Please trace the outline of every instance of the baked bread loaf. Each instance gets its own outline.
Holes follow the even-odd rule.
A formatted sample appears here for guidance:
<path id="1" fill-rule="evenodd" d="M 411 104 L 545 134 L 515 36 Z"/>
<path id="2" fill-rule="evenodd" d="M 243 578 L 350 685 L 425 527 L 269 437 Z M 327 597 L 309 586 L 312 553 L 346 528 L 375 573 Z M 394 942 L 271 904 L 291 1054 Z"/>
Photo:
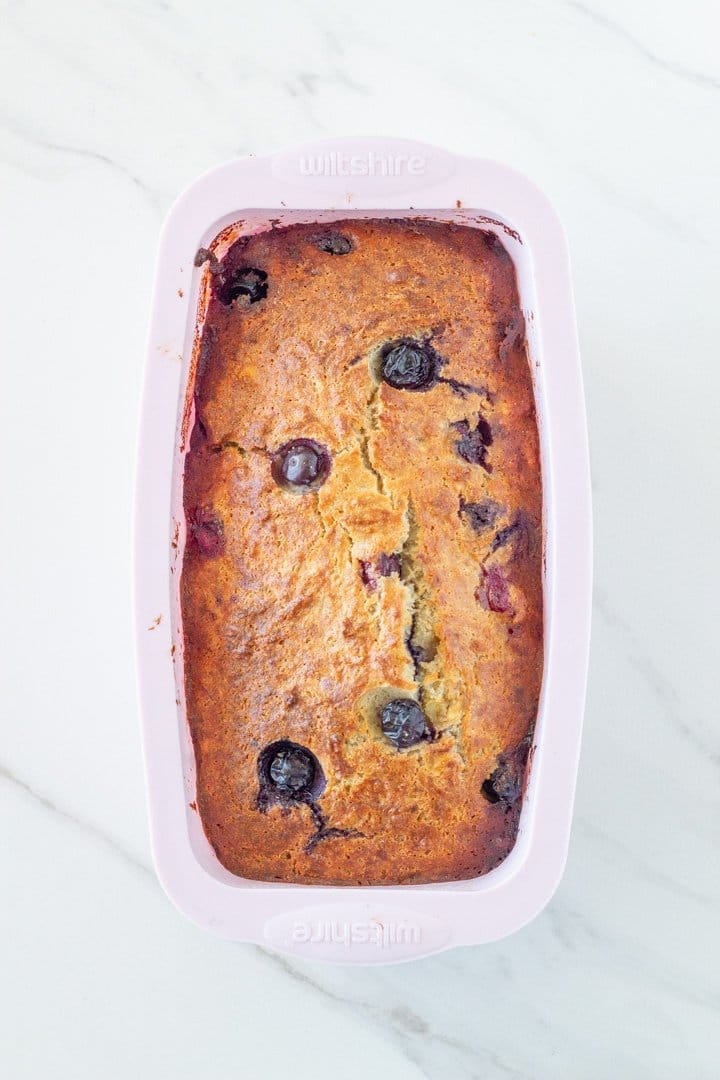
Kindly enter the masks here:
<path id="1" fill-rule="evenodd" d="M 286 882 L 369 885 L 436 882 L 475 877 L 499 865 L 515 842 L 542 676 L 542 489 L 534 398 L 513 262 L 496 234 L 479 228 L 423 219 L 359 219 L 277 228 L 236 241 L 222 260 L 202 251 L 209 296 L 194 372 L 194 423 L 185 462 L 183 494 L 187 528 L 181 582 L 186 702 L 197 765 L 197 805 L 206 834 L 222 865 L 239 877 Z"/>

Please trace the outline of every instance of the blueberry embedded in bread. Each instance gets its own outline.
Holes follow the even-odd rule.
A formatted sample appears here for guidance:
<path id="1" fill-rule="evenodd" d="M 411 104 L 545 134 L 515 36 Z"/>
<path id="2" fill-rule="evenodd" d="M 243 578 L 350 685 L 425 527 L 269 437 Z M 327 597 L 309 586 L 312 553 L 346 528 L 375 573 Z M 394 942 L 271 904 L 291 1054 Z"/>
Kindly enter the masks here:
<path id="1" fill-rule="evenodd" d="M 276 484 L 284 489 L 297 492 L 316 490 L 324 483 L 330 473 L 331 461 L 328 450 L 312 439 L 299 438 L 283 445 L 272 456 L 272 474 Z"/>
<path id="2" fill-rule="evenodd" d="M 229 306 L 241 296 L 247 297 L 249 303 L 255 303 L 265 298 L 268 291 L 268 273 L 260 268 L 247 266 L 233 269 L 228 268 L 227 261 L 220 262 L 214 252 L 205 248 L 199 248 L 194 258 L 196 268 L 208 263 L 213 282 L 213 293 L 222 304 Z M 243 247 L 247 238 L 242 238 L 238 245 Z"/>
<path id="3" fill-rule="evenodd" d="M 502 508 L 500 504 L 488 498 L 478 502 L 466 502 L 464 498 L 460 495 L 459 502 L 458 516 L 467 523 L 474 532 L 480 533 L 492 527 L 502 512 Z"/>
<path id="4" fill-rule="evenodd" d="M 259 809 L 266 809 L 273 801 L 283 804 L 304 803 L 313 803 L 320 797 L 326 786 L 325 776 L 318 760 L 312 752 L 305 747 L 287 740 L 279 740 L 266 747 L 259 756 L 257 767 L 259 785 L 258 804 Z"/>
<path id="5" fill-rule="evenodd" d="M 530 737 L 526 737 L 511 753 L 499 755 L 497 766 L 486 780 L 482 783 L 482 793 L 487 800 L 492 803 L 502 803 L 508 811 L 518 802 L 522 794 L 525 776 L 525 768 L 528 759 L 530 746 Z"/>
<path id="6" fill-rule="evenodd" d="M 285 748 L 276 752 L 269 765 L 268 772 L 270 779 L 278 791 L 291 797 L 295 797 L 298 793 L 308 790 L 314 777 L 314 767 L 311 759 L 303 749 Z"/>
<path id="7" fill-rule="evenodd" d="M 397 390 L 422 391 L 430 390 L 437 382 L 440 370 L 445 361 L 427 341 L 420 341 L 409 338 L 400 338 L 383 346 L 380 353 L 380 375 L 383 381 Z"/>
<path id="8" fill-rule="evenodd" d="M 509 807 L 517 800 L 521 791 L 521 780 L 518 770 L 509 762 L 502 762 L 483 783 L 481 790 L 486 799 L 492 803 L 502 802 Z"/>
<path id="9" fill-rule="evenodd" d="M 215 511 L 207 507 L 196 507 L 188 513 L 186 518 L 188 535 L 190 542 L 189 546 L 203 556 L 208 557 L 218 556 L 223 553 L 225 545 L 224 529 L 222 520 Z"/>
<path id="10" fill-rule="evenodd" d="M 488 567 L 483 566 L 481 570 L 481 580 L 475 591 L 475 597 L 485 609 L 499 613 L 510 614 L 514 613 L 511 599 L 508 579 L 502 567 L 495 565 Z"/>
<path id="11" fill-rule="evenodd" d="M 459 433 L 460 437 L 455 444 L 456 453 L 464 460 L 471 464 L 478 464 L 488 472 L 492 472 L 492 467 L 488 461 L 488 448 L 493 444 L 493 435 L 489 422 L 479 413 L 475 428 L 472 428 L 469 421 L 465 419 L 451 423 L 451 428 Z"/>
<path id="12" fill-rule="evenodd" d="M 359 560 L 360 578 L 371 592 L 378 588 L 378 578 L 385 577 L 401 574 L 401 556 L 396 553 L 389 555 L 382 551 L 375 561 L 364 559 Z"/>
<path id="13" fill-rule="evenodd" d="M 318 801 L 326 787 L 325 775 L 316 756 L 305 747 L 287 740 L 280 740 L 264 748 L 258 759 L 257 768 L 259 788 L 255 807 L 263 813 L 276 803 L 287 811 L 292 807 L 306 806 L 310 812 L 310 817 L 315 830 L 306 842 L 304 849 L 306 854 L 311 854 L 320 841 L 332 839 L 352 839 L 363 835 L 358 829 L 330 827 Z"/>
<path id="14" fill-rule="evenodd" d="M 537 545 L 536 528 L 526 511 L 520 510 L 513 517 L 508 525 L 498 530 L 491 544 L 490 552 L 494 553 L 503 548 L 509 548 L 511 558 L 526 557 L 532 553 Z"/>
<path id="15" fill-rule="evenodd" d="M 387 703 L 383 708 L 380 715 L 380 727 L 386 738 L 399 750 L 407 749 L 431 738 L 433 734 L 431 726 L 420 705 L 411 698 L 395 698 Z"/>
<path id="16" fill-rule="evenodd" d="M 378 557 L 376 563 L 376 569 L 378 574 L 382 577 L 388 577 L 394 574 L 400 575 L 401 571 L 401 556 L 396 553 L 389 555 L 385 553 L 381 553 Z"/>
<path id="17" fill-rule="evenodd" d="M 329 232 L 322 235 L 315 240 L 315 244 L 319 250 L 325 253 L 338 256 L 349 254 L 353 249 L 353 242 L 349 237 L 335 232 Z"/>
<path id="18" fill-rule="evenodd" d="M 218 300 L 225 305 L 229 305 L 242 296 L 247 297 L 250 304 L 258 302 L 266 297 L 268 292 L 268 275 L 266 271 L 253 267 L 244 267 L 231 271 L 221 270 L 215 279 L 214 292 Z"/>

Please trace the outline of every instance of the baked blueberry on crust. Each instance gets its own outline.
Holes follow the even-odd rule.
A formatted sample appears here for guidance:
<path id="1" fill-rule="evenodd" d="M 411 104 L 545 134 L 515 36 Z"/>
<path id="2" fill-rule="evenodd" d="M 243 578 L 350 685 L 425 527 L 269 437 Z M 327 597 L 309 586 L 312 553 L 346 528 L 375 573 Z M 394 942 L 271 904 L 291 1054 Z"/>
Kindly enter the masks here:
<path id="1" fill-rule="evenodd" d="M 502 507 L 488 498 L 478 502 L 468 502 L 461 496 L 459 502 L 458 515 L 477 533 L 481 533 L 494 525 L 502 511 Z"/>
<path id="2" fill-rule="evenodd" d="M 338 233 L 327 233 L 317 238 L 316 245 L 320 251 L 333 255 L 345 255 L 350 253 L 353 248 L 352 242 L 349 238 Z"/>
<path id="3" fill-rule="evenodd" d="M 321 767 L 315 755 L 305 747 L 287 740 L 279 740 L 266 747 L 259 756 L 257 769 L 260 792 L 258 796 L 258 802 L 263 808 L 273 801 L 287 804 L 304 802 L 309 803 L 318 799 L 324 790 L 326 781 Z"/>
<path id="4" fill-rule="evenodd" d="M 224 531 L 222 519 L 211 509 L 206 507 L 196 507 L 191 509 L 186 518 L 186 524 L 189 542 L 188 547 L 195 550 L 201 555 L 207 557 L 213 557 L 221 554 L 224 549 Z"/>
<path id="5" fill-rule="evenodd" d="M 502 803 L 506 809 L 511 809 L 520 799 L 524 785 L 525 769 L 529 753 L 530 739 L 526 738 L 516 749 L 507 754 L 500 755 L 497 766 L 482 785 L 482 793 L 490 803 Z"/>
<path id="6" fill-rule="evenodd" d="M 380 720 L 381 729 L 386 738 L 399 750 L 407 749 L 431 737 L 432 732 L 427 719 L 419 704 L 412 699 L 404 698 L 398 698 L 390 701 L 382 709 Z"/>
<path id="7" fill-rule="evenodd" d="M 259 268 L 245 267 L 228 272 L 222 270 L 215 281 L 215 295 L 224 305 L 229 305 L 241 296 L 246 296 L 251 304 L 262 300 L 267 296 L 268 288 L 268 274 Z"/>
<path id="8" fill-rule="evenodd" d="M 323 484 L 330 470 L 330 457 L 326 449 L 311 439 L 296 439 L 280 447 L 272 457 L 272 474 L 276 483 L 287 490 L 302 491 L 315 490 Z"/>
<path id="9" fill-rule="evenodd" d="M 380 372 L 383 380 L 391 386 L 399 390 L 422 391 L 429 390 L 436 384 L 441 367 L 444 361 L 428 342 L 414 340 L 410 338 L 401 338 L 384 346 L 381 352 Z"/>
<path id="10" fill-rule="evenodd" d="M 488 462 L 488 450 L 493 442 L 492 430 L 488 421 L 479 414 L 474 429 L 467 419 L 451 423 L 452 429 L 458 433 L 459 437 L 455 444 L 456 454 L 468 463 L 480 465 L 488 472 L 493 471 Z"/>
<path id="11" fill-rule="evenodd" d="M 239 878 L 300 884 L 389 886 L 462 880 L 488 873 L 506 857 L 516 838 L 543 669 L 542 496 L 538 432 L 514 264 L 501 244 L 478 227 L 418 218 L 365 218 L 275 226 L 229 243 L 229 230 L 198 255 L 205 281 L 186 414 L 196 421 L 184 452 L 183 503 L 187 526 L 181 544 L 180 608 L 186 715 L 195 750 L 198 813 L 220 864 Z"/>

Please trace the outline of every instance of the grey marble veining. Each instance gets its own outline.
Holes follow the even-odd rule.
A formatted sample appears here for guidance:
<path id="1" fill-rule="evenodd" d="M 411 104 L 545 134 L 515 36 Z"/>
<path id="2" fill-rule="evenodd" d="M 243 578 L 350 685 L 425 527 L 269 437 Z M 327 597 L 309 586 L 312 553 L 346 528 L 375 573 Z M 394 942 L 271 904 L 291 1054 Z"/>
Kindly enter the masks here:
<path id="1" fill-rule="evenodd" d="M 717 577 L 717 340 L 720 75 L 716 47 L 720 18 L 711 0 L 692 0 L 680 10 L 643 0 L 416 3 L 212 5 L 180 0 L 109 2 L 28 0 L 5 5 L 0 150 L 3 202 L 5 549 L 4 692 L 0 783 L 5 839 L 2 849 L 2 1072 L 13 1080 L 280 1076 L 452 1080 L 666 1080 L 713 1080 L 719 1074 L 718 873 Z M 133 671 L 129 567 L 132 470 L 143 351 L 158 230 L 169 203 L 199 172 L 239 153 L 262 153 L 311 137 L 369 132 L 409 136 L 514 164 L 545 188 L 565 221 L 570 241 L 588 403 L 596 524 L 596 590 L 587 719 L 568 869 L 554 901 L 531 925 L 507 940 L 386 969 L 325 967 L 214 939 L 188 924 L 167 902 L 150 867 Z"/>

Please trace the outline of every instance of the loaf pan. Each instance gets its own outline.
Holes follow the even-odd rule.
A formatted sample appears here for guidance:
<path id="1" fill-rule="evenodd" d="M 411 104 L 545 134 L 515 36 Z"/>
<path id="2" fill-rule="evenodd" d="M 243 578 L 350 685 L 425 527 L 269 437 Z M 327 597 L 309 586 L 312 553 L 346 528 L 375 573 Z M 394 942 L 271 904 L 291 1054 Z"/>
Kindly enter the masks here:
<path id="1" fill-rule="evenodd" d="M 270 156 L 241 158 L 206 173 L 181 195 L 168 214 L 160 240 L 147 354 L 136 476 L 135 539 L 135 612 L 139 691 L 153 855 L 160 881 L 175 905 L 198 924 L 227 939 L 259 943 L 287 953 L 333 962 L 371 964 L 408 960 L 455 946 L 491 942 L 515 931 L 539 913 L 558 886 L 567 854 L 584 704 L 591 604 L 591 510 L 586 425 L 567 247 L 561 224 L 545 196 L 526 178 L 502 164 L 460 156 L 404 139 L 337 138 L 292 148 Z M 194 756 L 185 711 L 179 584 L 185 538 L 181 477 L 191 418 L 195 354 L 206 300 L 203 270 L 193 264 L 197 250 L 211 247 L 219 256 L 241 235 L 296 222 L 325 222 L 351 217 L 420 216 L 496 231 L 514 261 L 526 326 L 540 437 L 543 490 L 544 674 L 530 767 L 516 844 L 500 867 L 476 879 L 433 885 L 338 887 L 262 883 L 233 876 L 221 865 L 206 838 L 196 809 Z"/>

